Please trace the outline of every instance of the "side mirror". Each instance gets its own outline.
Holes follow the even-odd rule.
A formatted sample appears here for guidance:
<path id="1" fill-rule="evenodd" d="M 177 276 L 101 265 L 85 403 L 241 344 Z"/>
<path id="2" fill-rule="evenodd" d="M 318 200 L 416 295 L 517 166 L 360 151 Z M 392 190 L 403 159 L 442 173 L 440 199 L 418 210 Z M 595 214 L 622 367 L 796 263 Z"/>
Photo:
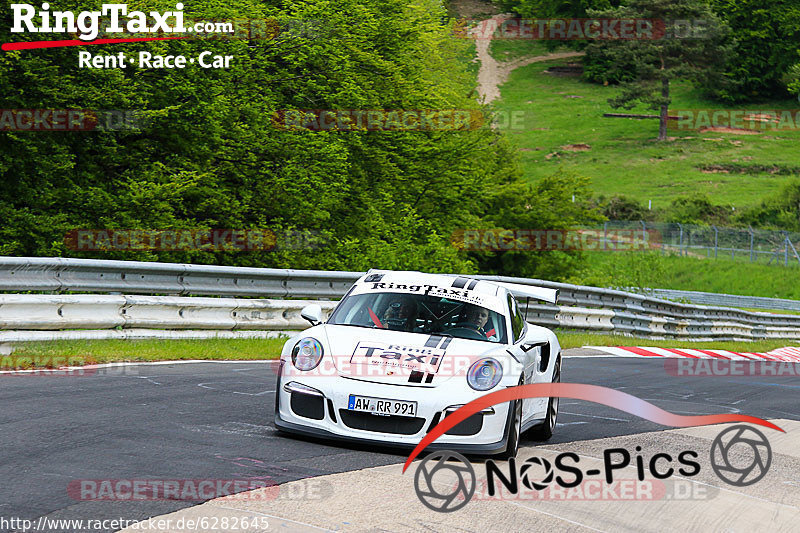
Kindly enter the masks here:
<path id="1" fill-rule="evenodd" d="M 322 310 L 320 305 L 316 304 L 309 304 L 301 310 L 301 317 L 310 322 L 312 326 L 316 325 L 322 322 Z"/>
<path id="2" fill-rule="evenodd" d="M 521 349 L 525 352 L 527 352 L 534 348 L 544 346 L 549 344 L 549 342 L 547 341 L 540 341 L 538 342 L 530 342 L 522 344 Z"/>

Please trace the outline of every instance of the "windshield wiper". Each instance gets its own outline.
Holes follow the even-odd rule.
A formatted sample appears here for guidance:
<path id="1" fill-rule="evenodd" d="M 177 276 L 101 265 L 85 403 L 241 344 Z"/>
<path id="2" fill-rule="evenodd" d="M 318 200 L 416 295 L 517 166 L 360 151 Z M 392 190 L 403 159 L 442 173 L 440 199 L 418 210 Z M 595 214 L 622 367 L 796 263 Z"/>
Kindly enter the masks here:
<path id="1" fill-rule="evenodd" d="M 351 323 L 332 323 L 329 325 L 340 325 L 356 327 L 371 329 L 382 329 L 380 328 L 379 328 L 375 325 L 350 324 Z"/>

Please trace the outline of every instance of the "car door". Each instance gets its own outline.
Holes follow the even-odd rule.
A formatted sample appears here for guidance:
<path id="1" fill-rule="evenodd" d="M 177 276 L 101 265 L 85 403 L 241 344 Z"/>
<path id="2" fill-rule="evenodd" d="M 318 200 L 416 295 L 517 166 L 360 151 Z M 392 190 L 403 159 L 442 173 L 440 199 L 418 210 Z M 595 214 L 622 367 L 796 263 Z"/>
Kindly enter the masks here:
<path id="1" fill-rule="evenodd" d="M 528 328 L 517 302 L 509 291 L 507 298 L 510 322 L 510 329 L 509 333 L 511 346 L 510 350 L 516 359 L 523 364 L 524 384 L 535 383 L 540 380 L 537 367 L 541 350 L 540 346 L 531 348 L 526 343 Z M 538 398 L 528 398 L 523 401 L 523 420 L 541 410 L 545 400 Z"/>

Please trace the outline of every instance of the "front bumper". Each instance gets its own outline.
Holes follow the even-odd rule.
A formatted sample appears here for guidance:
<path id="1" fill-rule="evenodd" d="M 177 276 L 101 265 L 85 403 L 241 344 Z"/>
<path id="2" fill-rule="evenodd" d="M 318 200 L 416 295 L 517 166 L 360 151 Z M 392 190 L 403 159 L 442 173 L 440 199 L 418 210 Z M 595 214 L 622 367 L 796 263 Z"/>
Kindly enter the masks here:
<path id="1" fill-rule="evenodd" d="M 284 431 L 314 437 L 396 448 L 411 449 L 445 416 L 445 409 L 454 405 L 464 404 L 487 393 L 472 390 L 461 380 L 449 380 L 434 388 L 391 385 L 337 376 L 304 378 L 295 374 L 278 378 L 276 397 L 275 426 Z M 449 449 L 466 453 L 490 455 L 503 452 L 506 448 L 509 420 L 509 405 L 505 403 L 493 406 L 493 413 L 479 414 L 461 423 L 428 447 L 432 449 Z M 348 411 L 347 407 L 350 394 L 417 402 L 417 417 L 389 417 Z M 313 392 L 303 399 L 302 386 L 318 391 L 321 396 Z M 286 390 L 286 383 L 292 383 L 293 393 Z M 459 432 L 468 434 L 450 434 Z"/>

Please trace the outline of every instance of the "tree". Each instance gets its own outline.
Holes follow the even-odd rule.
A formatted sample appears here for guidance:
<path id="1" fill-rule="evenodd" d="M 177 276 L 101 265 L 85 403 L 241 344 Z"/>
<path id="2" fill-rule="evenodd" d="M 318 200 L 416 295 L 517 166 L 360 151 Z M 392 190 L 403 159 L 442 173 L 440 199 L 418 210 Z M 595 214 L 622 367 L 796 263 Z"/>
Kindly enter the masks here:
<path id="1" fill-rule="evenodd" d="M 608 101 L 613 108 L 631 109 L 641 102 L 660 112 L 659 141 L 667 140 L 668 107 L 671 102 L 670 93 L 670 81 L 675 80 L 688 80 L 700 85 L 720 77 L 722 68 L 729 49 L 723 42 L 728 32 L 727 27 L 723 25 L 709 7 L 700 0 L 631 0 L 625 7 L 603 11 L 594 11 L 589 14 L 597 18 L 644 19 L 659 21 L 657 27 L 663 25 L 663 33 L 655 31 L 652 39 L 611 40 L 594 42 L 587 47 L 587 55 L 600 54 L 611 60 L 609 76 L 624 80 L 629 75 L 633 80 L 623 82 L 621 95 Z M 631 68 L 634 72 L 618 72 L 618 70 Z M 687 28 L 682 21 L 689 21 L 691 26 Z"/>
<path id="2" fill-rule="evenodd" d="M 458 228 L 482 227 L 499 211 L 525 210 L 530 198 L 510 193 L 523 185 L 514 150 L 503 134 L 487 125 L 467 131 L 292 131 L 276 127 L 271 117 L 280 110 L 483 110 L 470 94 L 476 82 L 461 59 L 470 43 L 454 37 L 440 0 L 236 0 L 187 5 L 186 20 L 276 19 L 287 29 L 294 22 L 312 22 L 312 32 L 285 31 L 274 38 L 187 40 L 91 46 L 93 54 L 148 52 L 195 57 L 202 51 L 235 56 L 229 69 L 204 69 L 195 64 L 182 69 L 77 69 L 75 47 L 0 52 L 0 89 L 4 109 L 63 109 L 134 110 L 148 118 L 138 130 L 76 132 L 0 131 L 0 254 L 162 261 L 266 267 L 360 270 L 372 267 L 470 273 L 478 268 L 479 262 L 450 244 L 450 235 Z M 125 250 L 78 252 L 67 248 L 64 234 L 73 229 L 98 229 L 271 229 L 277 233 L 297 231 L 315 236 L 318 246 L 247 252 Z M 11 9 L 0 4 L 0 42 L 45 39 L 41 34 L 10 34 Z M 59 9 L 97 9 L 97 4 L 81 0 Z M 174 2 L 159 0 L 148 9 L 172 10 Z M 523 273 L 523 266 L 508 261 L 506 275 Z M 490 201 L 500 194 L 508 200 L 498 207 Z M 570 265 L 552 270 L 566 276 Z"/>
<path id="3" fill-rule="evenodd" d="M 797 95 L 800 101 L 800 63 L 797 63 L 790 68 L 787 73 L 784 77 L 783 80 L 788 90 L 792 93 Z"/>
<path id="4" fill-rule="evenodd" d="M 747 209 L 739 218 L 738 222 L 764 228 L 778 228 L 795 232 L 800 232 L 800 179 L 793 179 L 783 185 L 779 191 L 764 200 L 757 206 Z"/>
<path id="5" fill-rule="evenodd" d="M 501 0 L 497 3 L 501 9 L 515 13 L 523 18 L 530 19 L 585 19 L 589 10 L 603 10 L 618 7 L 623 0 Z M 566 41 L 556 40 L 547 40 L 543 43 L 549 50 L 554 50 L 560 46 L 569 46 L 577 50 L 583 50 L 589 41 L 584 40 L 570 40 Z"/>
<path id="6" fill-rule="evenodd" d="M 710 0 L 711 8 L 731 29 L 732 52 L 726 65 L 724 83 L 709 84 L 705 87 L 717 98 L 728 101 L 740 101 L 773 97 L 786 97 L 785 86 L 781 79 L 797 61 L 800 50 L 800 2 L 785 0 Z"/>
<path id="7" fill-rule="evenodd" d="M 620 6 L 620 0 L 503 0 L 499 2 L 501 7 L 511 10 L 523 17 L 530 18 L 585 18 L 588 10 L 600 10 Z"/>
<path id="8" fill-rule="evenodd" d="M 582 224 L 598 223 L 605 218 L 590 201 L 589 178 L 564 171 L 543 178 L 534 184 L 517 183 L 497 192 L 486 200 L 489 210 L 483 221 L 484 227 L 514 230 L 559 230 L 566 231 Z M 549 249 L 531 250 L 523 248 L 522 250 L 510 250 L 499 253 L 471 252 L 472 256 L 477 263 L 481 272 L 499 274 L 515 271 L 521 276 L 557 280 L 565 280 L 582 267 L 585 258 L 582 250 L 571 250 Z"/>

